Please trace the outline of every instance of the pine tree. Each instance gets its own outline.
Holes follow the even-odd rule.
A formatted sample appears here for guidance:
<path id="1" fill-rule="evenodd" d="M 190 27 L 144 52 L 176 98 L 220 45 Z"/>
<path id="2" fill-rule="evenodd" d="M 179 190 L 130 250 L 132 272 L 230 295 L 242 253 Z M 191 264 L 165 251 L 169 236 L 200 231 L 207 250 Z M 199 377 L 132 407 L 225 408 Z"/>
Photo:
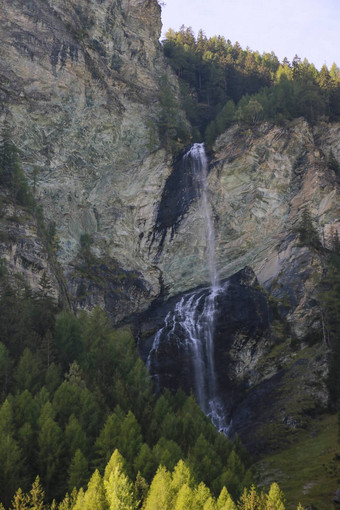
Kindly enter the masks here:
<path id="1" fill-rule="evenodd" d="M 122 454 L 128 463 L 132 463 L 136 457 L 142 445 L 143 441 L 141 432 L 141 428 L 136 419 L 133 413 L 129 411 L 121 426 L 121 429 L 119 439 L 119 447 Z"/>
<path id="2" fill-rule="evenodd" d="M 88 484 L 87 490 L 86 490 L 81 508 L 81 510 L 106 510 L 106 503 L 104 487 L 103 480 L 98 470 L 95 470 Z M 78 510 L 78 499 L 75 507 Z"/>
<path id="3" fill-rule="evenodd" d="M 110 475 L 116 471 L 116 470 L 121 471 L 125 470 L 124 469 L 124 460 L 122 456 L 118 450 L 116 449 L 112 454 L 108 463 L 107 464 L 105 468 L 104 477 L 104 481 L 108 481 L 110 477 Z"/>
<path id="4" fill-rule="evenodd" d="M 13 435 L 14 431 L 13 413 L 11 403 L 6 399 L 0 410 L 0 486 L 2 489 L 2 496 L 3 502 L 7 505 L 9 504 L 10 500 L 18 486 L 21 485 L 22 478 L 23 456 L 21 451 Z M 22 499 L 20 495 L 18 495 L 18 501 Z"/>
<path id="5" fill-rule="evenodd" d="M 284 501 L 284 496 L 277 483 L 273 483 L 271 486 L 267 497 L 266 510 L 285 510 Z"/>
<path id="6" fill-rule="evenodd" d="M 72 507 L 72 510 L 82 510 L 84 509 L 85 493 L 82 487 L 79 491 L 78 491 L 76 500 L 73 506 L 71 505 L 69 506 L 70 510 Z M 66 507 L 67 506 L 65 505 L 70 503 L 65 499 L 63 503 L 62 501 L 62 505 Z"/>
<path id="7" fill-rule="evenodd" d="M 44 503 L 44 499 L 45 495 L 40 483 L 40 479 L 38 475 L 33 483 L 31 490 L 28 496 L 30 506 L 30 510 L 44 510 L 45 506 Z"/>
<path id="8" fill-rule="evenodd" d="M 210 497 L 206 502 L 204 505 L 203 510 L 216 510 L 216 503 L 213 497 Z"/>
<path id="9" fill-rule="evenodd" d="M 205 504 L 209 499 L 211 497 L 211 493 L 208 487 L 202 482 L 201 482 L 195 490 L 194 495 L 194 508 L 198 510 L 203 510 Z"/>
<path id="10" fill-rule="evenodd" d="M 78 489 L 84 486 L 88 480 L 89 476 L 88 462 L 81 450 L 77 449 L 70 463 L 68 471 L 68 480 L 67 485 L 69 490 L 71 491 L 75 488 Z"/>
<path id="11" fill-rule="evenodd" d="M 254 485 L 248 490 L 245 488 L 238 505 L 238 510 L 266 510 L 266 496 L 262 493 L 258 493 Z"/>
<path id="12" fill-rule="evenodd" d="M 156 474 L 152 481 L 149 491 L 144 510 L 171 510 L 172 493 L 171 488 L 171 476 L 169 472 L 161 465 L 158 469 Z"/>
<path id="13" fill-rule="evenodd" d="M 185 484 L 190 487 L 192 484 L 192 479 L 191 474 L 189 469 L 183 461 L 184 460 L 180 460 L 175 467 L 172 476 L 171 487 L 174 491 L 178 492 L 183 485 Z"/>
<path id="14" fill-rule="evenodd" d="M 21 489 L 19 488 L 15 494 L 12 501 L 12 505 L 10 509 L 11 510 L 29 510 L 29 503 L 27 500 L 27 495 L 23 493 Z"/>
<path id="15" fill-rule="evenodd" d="M 155 457 L 152 452 L 149 446 L 145 442 L 141 447 L 139 452 L 134 462 L 134 467 L 135 471 L 139 471 L 146 480 L 150 482 L 156 471 L 157 467 L 157 463 Z"/>
<path id="16" fill-rule="evenodd" d="M 43 482 L 48 495 L 51 495 L 58 485 L 57 481 L 60 476 L 60 465 L 63 448 L 63 436 L 62 431 L 58 424 L 53 419 L 54 412 L 50 403 L 48 401 L 44 407 L 38 421 L 39 425 L 38 442 L 38 459 Z"/>
<path id="17" fill-rule="evenodd" d="M 73 457 L 76 451 L 79 449 L 84 453 L 86 452 L 87 448 L 87 440 L 86 435 L 81 426 L 79 422 L 72 413 L 65 428 L 64 436 L 65 444 L 67 450 L 67 454 L 69 459 Z"/>
<path id="18" fill-rule="evenodd" d="M 104 483 L 106 498 L 109 505 L 109 510 L 133 510 L 137 509 L 137 503 L 134 496 L 133 486 L 129 479 L 123 471 L 123 460 L 118 451 L 116 450 L 112 456 L 108 465 L 105 471 L 105 478 Z"/>
<path id="19" fill-rule="evenodd" d="M 225 487 L 223 487 L 217 501 L 217 509 L 220 510 L 237 510 L 236 506 L 231 497 L 228 491 Z"/>
<path id="20" fill-rule="evenodd" d="M 305 246 L 309 246 L 313 248 L 320 248 L 321 246 L 318 233 L 314 226 L 311 214 L 308 207 L 306 207 L 302 210 L 300 222 L 298 226 L 295 231 L 299 234 L 299 240 L 301 245 Z"/>
<path id="21" fill-rule="evenodd" d="M 143 508 L 148 492 L 149 488 L 149 486 L 144 477 L 138 472 L 136 478 L 134 485 L 134 489 L 135 499 L 137 503 L 137 508 L 139 509 Z"/>

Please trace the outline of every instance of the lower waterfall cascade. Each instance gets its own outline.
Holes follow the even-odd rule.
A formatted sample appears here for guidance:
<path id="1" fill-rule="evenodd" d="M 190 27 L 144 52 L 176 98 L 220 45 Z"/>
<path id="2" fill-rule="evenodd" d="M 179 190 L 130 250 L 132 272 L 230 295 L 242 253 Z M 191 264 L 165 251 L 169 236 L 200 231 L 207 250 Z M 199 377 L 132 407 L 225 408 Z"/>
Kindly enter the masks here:
<path id="1" fill-rule="evenodd" d="M 197 194 L 205 227 L 206 251 L 207 264 L 210 278 L 210 286 L 184 295 L 176 304 L 173 310 L 167 313 L 163 326 L 156 334 L 146 363 L 151 374 L 153 372 L 152 367 L 157 358 L 157 354 L 163 343 L 174 339 L 190 358 L 192 369 L 193 388 L 198 402 L 202 410 L 211 420 L 218 430 L 226 434 L 229 430 L 222 401 L 219 396 L 218 384 L 216 376 L 214 354 L 215 354 L 214 343 L 215 318 L 217 298 L 221 293 L 226 293 L 228 284 L 221 285 L 219 281 L 215 255 L 215 237 L 213 217 L 208 198 L 208 162 L 203 143 L 195 143 L 184 156 L 183 160 L 186 165 L 190 165 L 194 184 L 197 188 Z"/>

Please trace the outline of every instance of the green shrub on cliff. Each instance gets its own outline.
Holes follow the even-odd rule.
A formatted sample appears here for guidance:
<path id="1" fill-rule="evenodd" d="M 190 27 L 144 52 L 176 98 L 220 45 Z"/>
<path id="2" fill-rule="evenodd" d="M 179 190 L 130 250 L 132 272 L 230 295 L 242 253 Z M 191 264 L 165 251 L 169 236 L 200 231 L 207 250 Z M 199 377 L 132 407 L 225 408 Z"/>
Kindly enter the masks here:
<path id="1" fill-rule="evenodd" d="M 299 223 L 295 230 L 299 237 L 299 242 L 301 246 L 308 246 L 312 248 L 318 249 L 322 247 L 319 237 L 318 233 L 313 223 L 312 217 L 308 207 L 305 207 L 302 211 Z"/>
<path id="2" fill-rule="evenodd" d="M 4 185 L 10 189 L 14 198 L 18 201 L 18 203 L 31 209 L 34 207 L 34 200 L 24 173 L 21 164 L 17 149 L 13 143 L 10 140 L 7 134 L 5 134 L 0 145 L 0 185 Z"/>

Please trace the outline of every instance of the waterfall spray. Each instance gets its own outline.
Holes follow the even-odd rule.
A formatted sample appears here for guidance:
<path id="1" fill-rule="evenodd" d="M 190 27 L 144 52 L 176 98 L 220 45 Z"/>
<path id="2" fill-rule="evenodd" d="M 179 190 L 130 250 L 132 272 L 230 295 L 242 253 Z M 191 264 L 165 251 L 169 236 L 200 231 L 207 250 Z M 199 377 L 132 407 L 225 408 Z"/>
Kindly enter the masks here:
<path id="1" fill-rule="evenodd" d="M 219 285 L 215 251 L 215 237 L 212 213 L 208 198 L 208 162 L 203 143 L 193 145 L 183 158 L 186 164 L 190 166 L 200 199 L 200 204 L 205 226 L 207 265 L 209 271 L 210 283 L 209 287 L 185 295 L 176 305 L 174 310 L 167 315 L 163 328 L 159 330 L 155 336 L 148 360 L 149 369 L 161 343 L 173 337 L 179 338 L 191 356 L 194 379 L 194 387 L 197 400 L 204 413 L 210 417 L 214 425 L 221 431 L 226 433 L 228 429 L 226 422 L 223 405 L 219 395 L 215 369 L 214 352 L 214 339 L 216 300 L 219 294 L 226 291 Z"/>

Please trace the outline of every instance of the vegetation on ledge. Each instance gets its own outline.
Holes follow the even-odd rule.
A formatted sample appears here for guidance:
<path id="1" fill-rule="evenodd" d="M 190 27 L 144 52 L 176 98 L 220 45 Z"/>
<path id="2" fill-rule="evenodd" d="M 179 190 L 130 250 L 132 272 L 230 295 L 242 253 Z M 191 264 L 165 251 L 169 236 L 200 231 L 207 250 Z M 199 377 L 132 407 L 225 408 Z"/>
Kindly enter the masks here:
<path id="1" fill-rule="evenodd" d="M 164 53 L 180 81 L 182 104 L 193 127 L 193 135 L 195 139 L 205 139 L 208 144 L 212 143 L 216 137 L 235 122 L 253 125 L 263 120 L 270 120 L 280 122 L 302 116 L 312 123 L 320 119 L 338 120 L 340 116 L 340 69 L 334 63 L 329 71 L 325 64 L 320 71 L 306 60 L 302 60 L 296 55 L 291 63 L 285 58 L 281 63 L 273 52 L 261 54 L 248 48 L 243 50 L 238 42 L 234 44 L 220 36 L 207 38 L 201 29 L 196 38 L 192 29 L 182 26 L 178 32 L 169 29 L 163 42 Z"/>

